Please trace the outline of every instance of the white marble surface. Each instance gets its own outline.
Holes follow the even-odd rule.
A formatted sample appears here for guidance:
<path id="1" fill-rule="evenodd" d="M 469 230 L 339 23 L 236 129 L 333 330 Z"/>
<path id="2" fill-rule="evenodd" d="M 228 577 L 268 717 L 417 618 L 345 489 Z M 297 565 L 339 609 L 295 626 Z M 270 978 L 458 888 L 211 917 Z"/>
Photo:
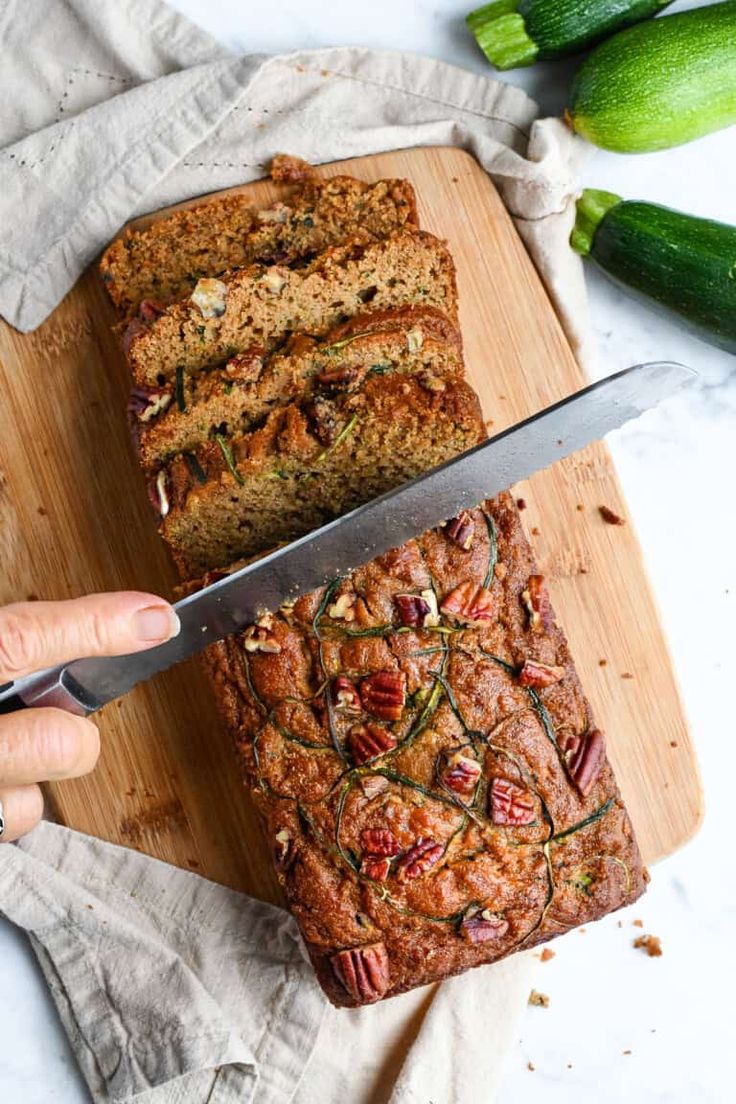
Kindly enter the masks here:
<path id="1" fill-rule="evenodd" d="M 693 365 L 702 373 L 697 390 L 620 433 L 612 443 L 633 519 L 642 543 L 663 616 L 700 756 L 707 801 L 706 821 L 698 836 L 684 850 L 656 867 L 648 896 L 630 911 L 556 941 L 554 961 L 539 966 L 538 987 L 550 995 L 549 1009 L 529 1008 L 517 1045 L 508 1058 L 503 1103 L 516 1104 L 542 1099 L 553 1104 L 618 1104 L 722 1102 L 733 1098 L 736 1075 L 736 1038 L 731 987 L 735 974 L 736 870 L 729 844 L 736 763 L 736 723 L 730 697 L 736 676 L 733 628 L 736 611 L 736 498 L 733 475 L 736 432 L 736 359 L 698 342 L 631 300 L 594 272 L 590 272 L 591 308 L 599 342 L 601 375 L 644 359 L 673 358 Z M 461 23 L 469 0 L 276 0 L 262 8 L 235 0 L 176 0 L 175 6 L 233 48 L 262 52 L 347 43 L 426 53 L 478 71 L 488 71 Z M 79 1104 L 88 1098 L 28 948 L 6 924 L 0 924 L 0 1096 L 11 1104 Z M 583 182 L 736 223 L 736 129 L 663 154 L 628 157 L 593 152 Z M 525 87 L 549 114 L 560 110 L 572 65 L 563 64 L 509 74 L 508 79 Z M 664 956 L 653 960 L 631 949 L 635 916 L 663 940 Z"/>

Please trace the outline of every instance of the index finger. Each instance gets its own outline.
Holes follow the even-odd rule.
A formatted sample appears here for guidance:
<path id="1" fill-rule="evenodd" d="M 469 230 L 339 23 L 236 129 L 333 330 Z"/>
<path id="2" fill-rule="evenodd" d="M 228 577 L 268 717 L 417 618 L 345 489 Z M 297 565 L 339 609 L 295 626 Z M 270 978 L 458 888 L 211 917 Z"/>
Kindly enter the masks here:
<path id="1" fill-rule="evenodd" d="M 119 592 L 92 595 L 67 601 L 20 603 L 0 608 L 0 685 L 44 668 L 83 657 L 120 655 L 141 650 L 163 642 L 180 631 L 178 617 L 171 606 L 158 596 L 138 592 Z"/>

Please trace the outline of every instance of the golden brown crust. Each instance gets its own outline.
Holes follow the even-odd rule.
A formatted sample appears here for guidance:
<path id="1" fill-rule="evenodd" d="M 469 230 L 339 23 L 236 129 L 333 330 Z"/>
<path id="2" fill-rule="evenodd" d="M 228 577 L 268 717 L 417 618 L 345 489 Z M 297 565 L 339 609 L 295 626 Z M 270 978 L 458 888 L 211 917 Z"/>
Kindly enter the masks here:
<path id="1" fill-rule="evenodd" d="M 205 658 L 224 718 L 235 739 L 247 780 L 263 816 L 280 877 L 325 991 L 335 1005 L 355 1005 L 393 995 L 537 944 L 633 901 L 645 888 L 641 859 L 609 764 L 601 758 L 593 778 L 583 782 L 574 751 L 596 731 L 563 635 L 546 607 L 543 629 L 532 630 L 527 595 L 536 568 L 512 501 L 506 494 L 468 515 L 473 534 L 469 549 L 456 543 L 457 527 L 434 530 L 353 573 L 349 578 L 304 598 L 254 629 L 210 648 Z M 490 591 L 489 620 L 462 621 L 443 611 L 462 584 Z M 434 592 L 441 619 L 439 626 L 408 627 L 396 597 Z M 554 684 L 536 689 L 519 682 L 527 659 L 562 671 Z M 374 728 L 386 751 L 364 762 L 357 730 Z M 392 712 L 391 680 L 376 694 L 375 682 L 391 675 L 400 712 Z"/>

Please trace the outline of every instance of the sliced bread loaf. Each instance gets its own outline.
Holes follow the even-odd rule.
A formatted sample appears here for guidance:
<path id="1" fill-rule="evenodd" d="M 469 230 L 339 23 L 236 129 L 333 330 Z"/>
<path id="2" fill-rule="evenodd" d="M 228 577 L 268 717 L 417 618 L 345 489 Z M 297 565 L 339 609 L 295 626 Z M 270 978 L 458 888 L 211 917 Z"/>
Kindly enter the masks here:
<path id="1" fill-rule="evenodd" d="M 475 445 L 483 435 L 483 423 L 477 396 L 464 380 L 396 374 L 385 377 L 370 375 L 361 390 L 314 404 L 293 404 L 273 412 L 261 429 L 228 439 L 219 436 L 192 453 L 177 457 L 151 481 L 151 496 L 162 518 L 161 531 L 172 551 L 183 578 L 192 578 L 207 570 L 296 537 Z"/>
<path id="2" fill-rule="evenodd" d="M 369 373 L 421 372 L 441 378 L 463 374 L 459 332 L 442 313 L 433 308 L 408 307 L 395 310 L 361 314 L 330 332 L 323 341 L 300 336 L 293 337 L 284 353 L 266 359 L 264 348 L 254 348 L 228 362 L 225 366 L 189 376 L 180 370 L 175 385 L 151 391 L 134 390 L 129 408 L 132 428 L 142 466 L 151 473 L 177 453 L 195 449 L 216 432 L 229 436 L 251 429 L 273 409 L 306 394 L 356 390 Z"/>
<path id="3" fill-rule="evenodd" d="M 259 211 L 241 194 L 225 195 L 179 211 L 141 231 L 129 231 L 115 241 L 104 254 L 99 268 L 108 293 L 122 318 L 133 318 L 143 300 L 151 299 L 163 304 L 191 294 L 198 280 L 255 262 L 286 265 L 307 261 L 325 249 L 355 237 L 367 241 L 381 238 L 405 225 L 417 226 L 416 202 L 412 186 L 404 180 L 381 180 L 371 185 L 344 175 L 325 180 L 308 180 L 285 200 Z"/>
<path id="4" fill-rule="evenodd" d="M 178 367 L 189 373 L 219 364 L 257 344 L 271 351 L 295 331 L 324 335 L 335 325 L 364 310 L 369 302 L 373 310 L 412 304 L 437 307 L 457 324 L 457 296 L 454 265 L 446 244 L 427 232 L 403 229 L 378 242 L 355 242 L 326 251 L 305 269 L 256 265 L 223 276 L 222 280 L 200 279 L 190 299 L 175 303 L 148 323 L 136 319 L 127 329 L 125 343 L 135 385 L 154 389 L 175 378 Z"/>

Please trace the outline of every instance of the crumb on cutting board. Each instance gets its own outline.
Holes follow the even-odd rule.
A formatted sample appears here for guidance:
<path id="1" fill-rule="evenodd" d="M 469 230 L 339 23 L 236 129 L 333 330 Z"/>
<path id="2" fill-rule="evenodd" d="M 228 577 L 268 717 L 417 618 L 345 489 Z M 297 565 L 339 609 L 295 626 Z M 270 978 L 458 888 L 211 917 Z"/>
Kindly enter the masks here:
<path id="1" fill-rule="evenodd" d="M 534 1065 L 531 1061 L 527 1061 L 527 1070 L 534 1072 L 536 1068 Z"/>
<path id="2" fill-rule="evenodd" d="M 555 951 L 547 947 L 542 950 L 540 957 L 540 961 L 545 962 L 549 961 L 555 957 L 556 953 Z"/>
<path id="3" fill-rule="evenodd" d="M 626 524 L 626 520 L 608 507 L 609 506 L 601 505 L 598 508 L 602 518 L 606 523 L 611 525 L 622 526 Z"/>
<path id="4" fill-rule="evenodd" d="M 657 936 L 648 934 L 639 937 L 633 941 L 634 948 L 643 950 L 649 957 L 658 957 L 662 955 L 661 939 Z"/>
<path id="5" fill-rule="evenodd" d="M 637 927 L 639 928 L 643 928 L 643 920 L 642 920 L 638 918 L 632 921 L 632 925 Z"/>
<path id="6" fill-rule="evenodd" d="M 533 1006 L 547 1008 L 549 1007 L 550 999 L 548 995 L 533 989 L 532 988 L 528 1000 L 528 1004 Z"/>
<path id="7" fill-rule="evenodd" d="M 526 500 L 522 497 L 517 499 L 516 505 L 521 512 L 527 508 L 527 504 Z"/>

